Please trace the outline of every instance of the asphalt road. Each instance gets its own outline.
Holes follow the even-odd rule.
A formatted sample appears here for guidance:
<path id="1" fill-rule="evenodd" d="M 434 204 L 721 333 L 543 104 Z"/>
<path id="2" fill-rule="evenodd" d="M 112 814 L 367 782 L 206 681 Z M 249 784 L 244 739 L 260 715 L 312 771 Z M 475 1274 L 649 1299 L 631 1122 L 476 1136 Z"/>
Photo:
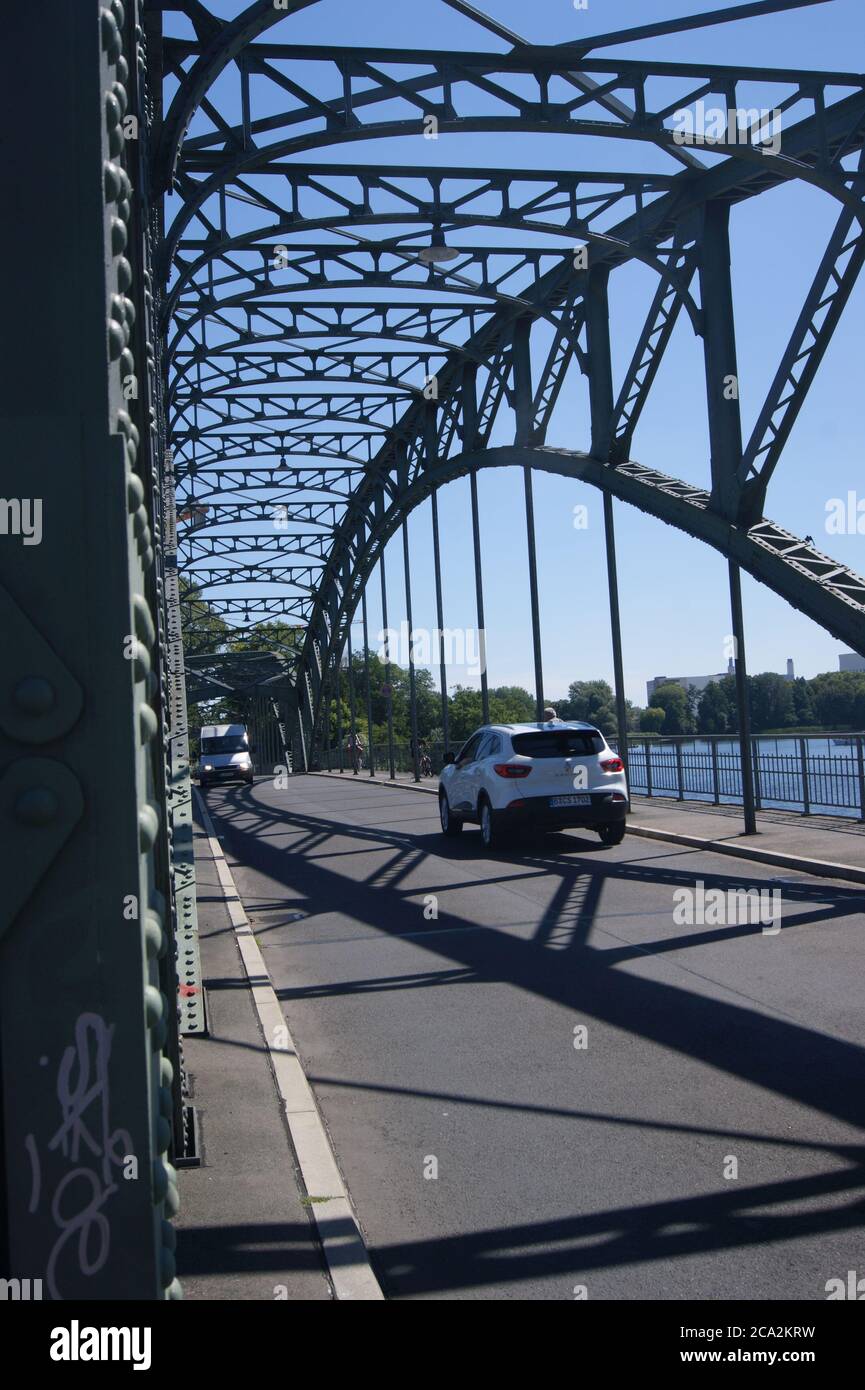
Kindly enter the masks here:
<path id="1" fill-rule="evenodd" d="M 571 831 L 510 852 L 485 856 L 474 828 L 453 842 L 440 836 L 433 797 L 351 778 L 297 777 L 280 791 L 269 782 L 208 791 L 206 801 L 322 1111 L 383 1288 L 389 1297 L 519 1299 L 616 1299 L 821 1300 L 828 1279 L 865 1271 L 862 1017 L 864 941 L 861 889 L 630 837 L 606 850 L 595 837 Z M 783 893 L 781 931 L 769 936 L 752 924 L 677 925 L 674 894 L 699 880 L 709 888 L 776 887 Z"/>

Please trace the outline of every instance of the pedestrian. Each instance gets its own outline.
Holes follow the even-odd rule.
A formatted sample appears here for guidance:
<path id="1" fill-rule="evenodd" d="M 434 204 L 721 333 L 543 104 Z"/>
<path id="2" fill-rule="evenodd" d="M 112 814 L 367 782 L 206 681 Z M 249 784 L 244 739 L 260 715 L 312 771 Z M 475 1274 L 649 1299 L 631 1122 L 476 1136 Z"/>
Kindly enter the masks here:
<path id="1" fill-rule="evenodd" d="M 348 736 L 347 745 L 354 775 L 358 775 L 359 771 L 363 765 L 364 746 L 360 736 L 355 730 Z"/>

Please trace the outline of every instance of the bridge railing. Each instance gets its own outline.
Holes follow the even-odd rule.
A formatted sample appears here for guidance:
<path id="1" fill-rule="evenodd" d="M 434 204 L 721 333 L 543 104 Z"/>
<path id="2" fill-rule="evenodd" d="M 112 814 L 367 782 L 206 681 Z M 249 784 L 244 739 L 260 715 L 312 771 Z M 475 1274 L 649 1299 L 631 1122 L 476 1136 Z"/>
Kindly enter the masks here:
<path id="1" fill-rule="evenodd" d="M 830 733 L 821 735 L 751 736 L 751 751 L 757 809 L 787 809 L 815 815 L 840 815 L 865 821 L 865 733 Z M 635 795 L 726 805 L 742 805 L 742 773 L 738 738 L 728 735 L 698 736 L 648 736 L 635 734 L 628 739 L 630 789 Z M 389 769 L 389 747 L 386 741 L 364 748 L 363 770 L 383 773 Z M 415 766 L 409 741 L 393 741 L 394 767 L 397 774 L 412 774 Z M 353 770 L 347 745 L 343 746 L 342 757 L 336 745 L 329 750 L 329 770 Z M 435 775 L 441 770 L 446 746 L 440 741 L 425 743 Z M 617 750 L 617 740 L 611 736 L 609 743 Z M 326 757 L 320 766 L 328 767 Z"/>
<path id="2" fill-rule="evenodd" d="M 863 758 L 863 734 L 832 733 L 820 735 L 775 736 L 753 735 L 750 742 L 757 808 L 793 809 L 805 814 L 842 815 L 865 820 L 865 762 Z M 731 805 L 742 804 L 742 770 L 738 740 L 732 736 L 646 737 L 634 735 L 627 740 L 631 792 L 639 795 Z"/>

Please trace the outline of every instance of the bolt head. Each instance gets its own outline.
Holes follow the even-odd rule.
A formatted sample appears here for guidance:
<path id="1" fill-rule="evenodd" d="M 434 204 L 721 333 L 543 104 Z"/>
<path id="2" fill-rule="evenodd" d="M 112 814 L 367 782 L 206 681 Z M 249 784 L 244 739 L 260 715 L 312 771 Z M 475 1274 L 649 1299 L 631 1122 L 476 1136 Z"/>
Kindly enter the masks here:
<path id="1" fill-rule="evenodd" d="M 45 677 L 29 676 L 22 679 L 15 688 L 13 698 L 16 706 L 21 712 L 34 716 L 46 715 L 55 705 L 56 694 L 53 685 Z"/>

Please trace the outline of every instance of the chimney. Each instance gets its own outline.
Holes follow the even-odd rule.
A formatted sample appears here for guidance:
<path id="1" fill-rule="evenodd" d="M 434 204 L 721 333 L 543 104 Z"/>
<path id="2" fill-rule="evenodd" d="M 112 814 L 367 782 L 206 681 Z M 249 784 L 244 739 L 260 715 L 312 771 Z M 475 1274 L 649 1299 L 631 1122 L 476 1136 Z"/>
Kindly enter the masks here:
<path id="1" fill-rule="evenodd" d="M 786 679 L 790 681 L 795 680 L 794 664 L 793 659 L 787 659 L 786 666 Z"/>

